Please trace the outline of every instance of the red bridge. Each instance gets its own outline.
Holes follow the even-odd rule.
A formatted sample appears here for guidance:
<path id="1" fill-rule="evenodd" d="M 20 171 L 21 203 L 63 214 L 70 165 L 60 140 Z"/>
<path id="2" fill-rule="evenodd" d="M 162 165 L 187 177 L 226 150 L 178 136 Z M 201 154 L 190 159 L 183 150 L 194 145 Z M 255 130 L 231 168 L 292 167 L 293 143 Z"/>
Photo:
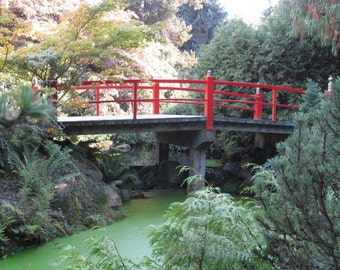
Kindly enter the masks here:
<path id="1" fill-rule="evenodd" d="M 189 130 L 190 123 L 199 121 L 200 127 L 206 130 L 223 129 L 223 122 L 230 123 L 236 130 L 257 132 L 259 127 L 265 126 L 269 129 L 263 132 L 274 133 L 291 133 L 291 122 L 277 121 L 277 109 L 295 110 L 299 108 L 298 104 L 283 104 L 278 102 L 278 96 L 283 93 L 303 95 L 305 91 L 300 89 L 272 85 L 227 81 L 216 81 L 213 76 L 208 76 L 203 80 L 191 80 L 157 79 L 151 80 L 152 84 L 143 83 L 139 80 L 105 81 L 85 81 L 81 86 L 74 86 L 72 91 L 78 91 L 83 104 L 92 105 L 92 117 L 90 109 L 83 117 L 59 117 L 58 120 L 65 129 L 65 133 L 76 134 L 109 133 L 114 130 L 125 132 L 125 129 L 135 131 L 146 131 L 139 123 L 147 124 L 147 119 L 160 119 L 154 123 L 161 125 L 168 121 L 178 123 L 178 119 L 183 122 L 187 122 Z M 166 103 L 196 105 L 201 107 L 202 115 L 161 115 L 161 105 Z M 104 104 L 125 104 L 130 107 L 131 115 L 102 115 L 100 111 Z M 216 108 L 223 108 L 250 112 L 251 118 L 231 118 L 216 115 Z M 124 91 L 127 98 L 123 99 L 103 99 L 104 94 L 112 91 Z M 186 97 L 172 97 L 175 92 L 196 93 L 202 97 L 191 97 L 184 95 Z M 270 119 L 263 119 L 263 110 L 270 107 Z M 241 88 L 248 94 L 243 94 L 231 91 L 233 87 Z M 145 112 L 146 104 L 150 104 L 149 112 Z M 150 126 L 147 131 L 153 130 L 152 122 L 149 121 Z M 228 91 L 217 90 L 223 87 L 230 89 Z M 91 131 L 91 125 L 95 129 Z M 113 130 L 107 127 L 112 126 Z M 246 128 L 247 124 L 251 128 Z M 204 121 L 204 127 L 201 126 Z"/>
<path id="2" fill-rule="evenodd" d="M 117 81 L 88 81 L 65 92 L 59 91 L 58 96 L 72 96 L 79 101 L 81 97 L 80 107 L 84 110 L 84 116 L 62 116 L 63 111 L 59 111 L 58 123 L 64 130 L 66 134 L 107 134 L 121 132 L 153 132 L 158 145 L 165 143 L 181 145 L 190 148 L 191 165 L 204 176 L 205 166 L 205 151 L 209 144 L 215 140 L 215 130 L 227 130 L 253 132 L 257 134 L 258 140 L 257 144 L 261 147 L 265 142 L 261 135 L 271 134 L 271 141 L 275 134 L 284 135 L 292 133 L 293 127 L 291 121 L 277 120 L 277 110 L 295 110 L 299 109 L 299 104 L 287 104 L 280 102 L 279 96 L 286 100 L 295 95 L 301 96 L 306 91 L 299 89 L 272 85 L 227 81 L 216 81 L 213 76 L 208 76 L 203 80 L 152 79 L 150 84 L 137 79 Z M 164 106 L 170 103 L 175 104 L 194 105 L 201 109 L 201 115 L 186 115 L 162 114 Z M 131 115 L 101 115 L 102 106 L 111 106 L 115 104 L 127 107 Z M 238 118 L 217 114 L 223 107 L 227 112 L 237 110 L 250 117 Z M 118 93 L 124 93 L 125 99 L 109 98 L 103 98 L 109 93 L 114 91 Z M 158 146 L 158 162 L 167 158 L 162 152 L 163 146 Z M 232 90 L 236 88 L 242 89 L 243 94 Z M 264 110 L 270 115 L 268 119 L 264 118 Z M 292 100 L 302 100 L 299 97 Z"/>

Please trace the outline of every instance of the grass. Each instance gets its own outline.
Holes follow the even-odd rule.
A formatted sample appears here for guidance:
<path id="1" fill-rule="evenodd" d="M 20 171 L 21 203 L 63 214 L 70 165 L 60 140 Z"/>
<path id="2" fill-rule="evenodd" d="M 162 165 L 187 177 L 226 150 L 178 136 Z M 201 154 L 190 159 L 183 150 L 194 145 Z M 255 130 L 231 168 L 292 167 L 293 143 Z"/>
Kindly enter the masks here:
<path id="1" fill-rule="evenodd" d="M 206 167 L 222 167 L 223 165 L 221 160 L 217 159 L 207 159 L 206 162 Z"/>

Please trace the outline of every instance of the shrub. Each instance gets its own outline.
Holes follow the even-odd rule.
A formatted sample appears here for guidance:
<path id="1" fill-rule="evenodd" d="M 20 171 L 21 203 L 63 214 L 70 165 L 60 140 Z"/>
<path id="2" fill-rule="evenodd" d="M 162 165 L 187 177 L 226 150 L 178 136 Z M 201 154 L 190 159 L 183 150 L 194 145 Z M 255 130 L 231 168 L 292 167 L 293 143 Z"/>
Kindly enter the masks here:
<path id="1" fill-rule="evenodd" d="M 340 170 L 339 163 L 340 143 L 339 139 L 340 129 L 340 80 L 336 79 L 331 96 L 323 97 L 319 108 L 315 107 L 307 113 L 300 113 L 295 116 L 294 121 L 295 126 L 294 133 L 285 141 L 278 145 L 278 156 L 270 162 L 270 166 L 256 175 L 255 189 L 259 204 L 262 208 L 258 220 L 264 230 L 267 246 L 267 258 L 272 261 L 277 268 L 292 269 L 339 269 L 340 255 L 339 241 L 340 237 L 340 203 L 339 199 L 340 181 Z"/>
<path id="2" fill-rule="evenodd" d="M 156 261 L 162 261 L 162 269 L 265 269 L 270 266 L 253 252 L 256 250 L 261 254 L 260 232 L 256 226 L 253 217 L 253 213 L 257 210 L 251 201 L 240 200 L 236 200 L 228 194 L 221 193 L 216 189 L 208 187 L 190 194 L 184 202 L 171 204 L 165 215 L 165 223 L 158 227 L 153 226 L 148 229 L 147 234 L 150 239 L 152 247 L 152 254 Z"/>

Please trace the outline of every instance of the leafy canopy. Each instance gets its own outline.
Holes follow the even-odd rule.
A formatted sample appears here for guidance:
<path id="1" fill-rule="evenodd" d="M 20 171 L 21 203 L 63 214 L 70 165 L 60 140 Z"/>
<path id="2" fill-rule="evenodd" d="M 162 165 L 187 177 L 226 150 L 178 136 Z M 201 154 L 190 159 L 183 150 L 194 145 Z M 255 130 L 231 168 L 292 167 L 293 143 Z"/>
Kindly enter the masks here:
<path id="1" fill-rule="evenodd" d="M 11 52 L 15 51 L 15 47 L 20 41 L 20 36 L 24 34 L 28 27 L 23 20 L 14 15 L 11 11 L 6 9 L 0 8 L 0 73 L 8 71 L 8 73 L 12 71 L 8 62 L 8 58 Z"/>
<path id="2" fill-rule="evenodd" d="M 25 70 L 30 77 L 34 76 L 41 80 L 44 86 L 50 86 L 51 81 L 61 79 L 65 83 L 76 82 L 88 71 L 100 73 L 105 69 L 106 75 L 118 75 L 122 73 L 122 69 L 116 68 L 106 68 L 105 65 L 108 60 L 113 61 L 121 61 L 126 64 L 131 60 L 123 54 L 124 52 L 143 45 L 145 41 L 150 40 L 152 32 L 149 28 L 137 23 L 129 22 L 125 22 L 115 19 L 113 11 L 117 11 L 121 7 L 112 1 L 104 1 L 96 6 L 81 5 L 79 9 L 75 11 L 65 15 L 61 23 L 50 33 L 41 33 L 38 44 L 32 44 L 28 43 L 17 50 L 11 56 L 12 63 L 19 68 Z"/>

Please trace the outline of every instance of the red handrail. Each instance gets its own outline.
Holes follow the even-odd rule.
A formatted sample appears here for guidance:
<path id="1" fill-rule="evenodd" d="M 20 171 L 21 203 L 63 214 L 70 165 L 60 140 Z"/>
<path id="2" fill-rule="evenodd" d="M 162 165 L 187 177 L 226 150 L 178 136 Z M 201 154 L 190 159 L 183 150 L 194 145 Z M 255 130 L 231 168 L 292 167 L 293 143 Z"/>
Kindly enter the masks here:
<path id="1" fill-rule="evenodd" d="M 100 115 L 100 104 L 105 103 L 118 103 L 127 102 L 132 104 L 133 110 L 133 119 L 137 119 L 138 109 L 138 104 L 143 103 L 152 103 L 152 110 L 153 114 L 160 114 L 160 103 L 173 103 L 196 104 L 204 106 L 204 114 L 206 118 L 206 129 L 211 131 L 214 127 L 214 108 L 221 107 L 253 111 L 253 118 L 257 120 L 262 120 L 263 106 L 270 106 L 272 109 L 272 121 L 276 121 L 277 107 L 293 109 L 300 108 L 297 105 L 279 104 L 277 100 L 278 91 L 282 91 L 292 93 L 304 94 L 306 92 L 300 89 L 281 86 L 251 83 L 228 81 L 216 81 L 213 76 L 209 75 L 203 80 L 152 79 L 152 84 L 141 83 L 141 80 L 136 79 L 117 81 L 105 80 L 107 81 L 86 81 L 78 86 L 72 86 L 76 90 L 95 90 L 95 100 L 86 101 L 91 104 L 96 104 L 96 116 Z M 101 91 L 106 91 L 112 89 L 118 90 L 123 89 L 132 91 L 131 99 L 109 100 L 101 100 Z M 160 91 L 181 91 L 201 93 L 205 98 L 161 98 Z M 250 88 L 250 94 L 237 93 L 229 91 L 215 90 L 216 86 L 220 86 L 243 87 Z M 272 91 L 271 102 L 264 102 L 264 95 L 260 93 L 260 89 Z M 145 90 L 152 91 L 152 98 L 138 98 L 138 94 L 140 90 Z M 249 105 L 248 107 L 232 105 L 234 103 Z M 217 96 L 230 97 L 233 99 L 217 98 Z M 254 94 L 251 93 L 252 89 L 256 90 Z M 62 87 L 57 90 L 64 90 Z"/>
<path id="2" fill-rule="evenodd" d="M 214 77 L 209 75 L 206 77 L 205 96 L 205 100 L 204 113 L 206 117 L 206 130 L 213 130 L 214 109 Z"/>

